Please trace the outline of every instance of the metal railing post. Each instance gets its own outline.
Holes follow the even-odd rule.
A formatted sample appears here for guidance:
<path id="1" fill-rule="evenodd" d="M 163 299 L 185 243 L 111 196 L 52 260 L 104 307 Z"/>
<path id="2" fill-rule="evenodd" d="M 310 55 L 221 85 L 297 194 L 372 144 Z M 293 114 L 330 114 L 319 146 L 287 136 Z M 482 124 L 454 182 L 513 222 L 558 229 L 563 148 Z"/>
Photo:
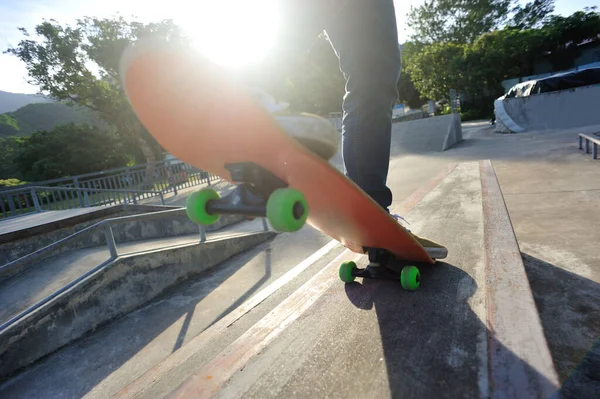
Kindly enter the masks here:
<path id="1" fill-rule="evenodd" d="M 262 218 L 262 222 L 264 231 L 269 231 L 269 228 L 267 222 L 265 218 Z"/>
<path id="2" fill-rule="evenodd" d="M 111 259 L 118 257 L 118 253 L 114 236 L 111 226 L 109 222 L 106 222 L 104 227 L 105 231 L 106 242 L 111 256 Z"/>
<path id="3" fill-rule="evenodd" d="M 83 192 L 84 202 L 84 207 L 90 207 L 90 203 L 87 189 L 86 191 Z"/>
<path id="4" fill-rule="evenodd" d="M 164 196 L 162 192 L 159 192 L 161 200 L 161 202 L 163 206 L 165 205 Z"/>
<path id="5" fill-rule="evenodd" d="M 199 225 L 200 241 L 201 243 L 206 242 L 206 227 L 203 225 Z"/>
<path id="6" fill-rule="evenodd" d="M 167 161 L 165 164 L 167 172 L 168 180 L 170 182 L 173 189 L 174 195 L 178 195 L 177 189 L 176 178 L 172 168 L 171 163 Z M 161 192 L 162 194 L 162 189 Z"/>
<path id="7" fill-rule="evenodd" d="M 15 216 L 17 215 L 16 207 L 14 201 L 13 195 L 12 193 L 7 195 L 8 204 L 12 215 Z M 17 197 L 18 199 L 18 195 L 17 193 Z"/>
<path id="8" fill-rule="evenodd" d="M 84 201 L 81 195 L 79 182 L 77 177 L 74 177 L 73 182 L 76 189 L 77 187 L 76 196 L 77 194 L 77 198 L 81 207 L 85 207 Z"/>
<path id="9" fill-rule="evenodd" d="M 33 187 L 30 191 L 32 199 L 36 212 L 40 212 L 42 211 L 38 200 L 36 191 Z"/>

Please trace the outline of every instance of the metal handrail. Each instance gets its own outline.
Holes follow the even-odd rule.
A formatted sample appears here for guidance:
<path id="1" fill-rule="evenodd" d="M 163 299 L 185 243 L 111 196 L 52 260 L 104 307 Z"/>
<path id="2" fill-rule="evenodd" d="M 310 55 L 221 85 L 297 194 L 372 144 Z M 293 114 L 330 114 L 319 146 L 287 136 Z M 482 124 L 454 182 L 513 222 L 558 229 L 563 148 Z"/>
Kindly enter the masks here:
<path id="1" fill-rule="evenodd" d="M 96 223 L 29 254 L 8 263 L 0 267 L 0 276 L 4 271 L 23 263 L 30 263 L 35 261 L 41 257 L 46 253 L 61 248 L 69 242 L 76 238 L 85 236 L 90 233 L 95 229 L 102 227 L 105 229 L 106 244 L 110 253 L 109 259 L 103 262 L 56 291 L 0 325 L 0 334 L 17 321 L 23 318 L 94 273 L 110 263 L 119 257 L 112 229 L 113 225 L 125 223 L 131 221 L 137 221 L 157 219 L 172 216 L 187 215 L 185 208 L 110 218 L 104 220 Z M 203 225 L 199 225 L 200 243 L 206 242 L 206 227 Z M 263 217 L 263 229 L 268 232 L 268 225 Z"/>
<path id="2" fill-rule="evenodd" d="M 6 193 L 10 194 L 16 192 L 29 192 L 33 189 L 38 189 L 60 191 L 72 191 L 105 192 L 138 193 L 143 193 L 162 194 L 162 191 L 152 190 L 133 190 L 111 189 L 82 188 L 65 187 L 61 186 L 54 187 L 50 186 L 39 186 L 27 186 L 20 189 L 12 189 L 4 190 L 0 191 L 0 195 L 6 194 Z"/>
<path id="3" fill-rule="evenodd" d="M 5 218 L 18 215 L 24 209 L 31 209 L 33 207 L 34 211 L 24 212 L 27 213 L 37 213 L 46 211 L 42 209 L 43 201 L 43 197 L 39 196 L 42 193 L 51 193 L 58 192 L 58 195 L 62 202 L 61 192 L 63 192 L 70 206 L 72 202 L 79 205 L 84 208 L 94 206 L 90 201 L 89 195 L 102 194 L 103 200 L 98 205 L 115 204 L 122 202 L 126 203 L 130 201 L 137 205 L 138 197 L 146 196 L 146 198 L 156 196 L 160 197 L 162 205 L 165 205 L 164 196 L 163 191 L 153 190 L 119 189 L 109 189 L 78 187 L 28 186 L 30 187 L 16 188 L 5 190 L 0 192 L 0 198 L 3 202 L 5 197 L 8 202 L 8 210 L 2 204 L 2 213 Z M 29 200 L 26 200 L 26 207 L 24 208 L 20 203 L 17 208 L 14 197 L 28 194 L 31 198 L 32 206 L 29 205 Z M 113 195 L 123 195 L 124 198 L 108 196 L 108 200 L 104 197 L 103 193 L 109 193 Z M 72 198 L 68 198 L 67 192 L 76 193 L 77 198 L 73 198 L 74 194 L 71 195 Z M 55 200 L 54 193 L 51 197 Z M 46 205 L 50 206 L 50 200 Z"/>
<path id="4" fill-rule="evenodd" d="M 107 225 L 112 228 L 113 224 L 120 224 L 129 221 L 135 221 L 157 219 L 170 216 L 177 216 L 186 214 L 186 210 L 182 208 L 180 209 L 170 210 L 118 217 L 108 218 L 85 228 L 46 246 L 12 261 L 0 267 L 0 275 L 4 271 L 24 262 L 33 262 L 41 257 L 45 253 L 59 249 L 76 238 L 81 238 L 102 226 Z M 205 230 L 204 226 L 200 225 L 200 230 Z M 107 244 L 110 250 L 110 244 Z"/>

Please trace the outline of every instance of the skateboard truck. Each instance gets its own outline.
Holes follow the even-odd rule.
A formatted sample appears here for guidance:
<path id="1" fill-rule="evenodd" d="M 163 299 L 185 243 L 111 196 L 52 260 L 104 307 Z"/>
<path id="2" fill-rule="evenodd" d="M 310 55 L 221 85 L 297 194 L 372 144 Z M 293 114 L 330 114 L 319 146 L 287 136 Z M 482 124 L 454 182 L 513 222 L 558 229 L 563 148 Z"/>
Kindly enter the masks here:
<path id="1" fill-rule="evenodd" d="M 384 249 L 376 248 L 363 248 L 368 253 L 369 261 L 369 265 L 365 268 L 358 268 L 355 263 L 351 261 L 342 263 L 339 270 L 339 275 L 341 280 L 348 283 L 353 282 L 356 277 L 373 279 L 400 280 L 402 287 L 407 290 L 414 291 L 420 286 L 420 273 L 417 267 L 413 265 L 404 266 L 400 273 L 388 267 L 388 263 L 394 259 L 393 255 Z"/>
<path id="2" fill-rule="evenodd" d="M 266 217 L 275 230 L 286 232 L 296 231 L 304 225 L 308 214 L 308 205 L 304 196 L 300 191 L 290 188 L 286 183 L 270 172 L 256 164 L 248 162 L 248 163 L 225 164 L 231 175 L 231 181 L 237 185 L 231 192 L 221 198 L 216 191 L 208 188 L 195 192 L 187 199 L 186 210 L 189 218 L 196 223 L 206 225 L 215 223 L 222 214 L 241 215 L 252 218 L 259 217 Z"/>

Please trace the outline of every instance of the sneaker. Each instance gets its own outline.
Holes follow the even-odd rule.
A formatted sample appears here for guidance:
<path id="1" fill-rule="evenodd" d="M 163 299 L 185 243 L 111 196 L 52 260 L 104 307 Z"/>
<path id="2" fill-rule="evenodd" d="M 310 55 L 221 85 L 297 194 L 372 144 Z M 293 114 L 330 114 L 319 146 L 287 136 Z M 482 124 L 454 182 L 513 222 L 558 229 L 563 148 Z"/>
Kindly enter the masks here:
<path id="1" fill-rule="evenodd" d="M 446 247 L 431 240 L 423 237 L 421 237 L 416 234 L 411 232 L 407 226 L 409 223 L 402 216 L 395 214 L 390 215 L 408 232 L 424 247 L 430 256 L 434 259 L 442 259 L 447 257 L 448 251 Z"/>

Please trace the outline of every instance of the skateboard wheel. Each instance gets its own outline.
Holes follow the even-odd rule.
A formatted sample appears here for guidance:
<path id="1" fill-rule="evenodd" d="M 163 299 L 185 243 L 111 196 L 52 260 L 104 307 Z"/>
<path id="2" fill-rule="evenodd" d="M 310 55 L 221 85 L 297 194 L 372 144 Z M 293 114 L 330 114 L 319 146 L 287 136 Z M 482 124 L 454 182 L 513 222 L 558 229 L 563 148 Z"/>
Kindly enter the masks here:
<path id="1" fill-rule="evenodd" d="M 209 214 L 206 210 L 207 201 L 220 198 L 219 194 L 215 190 L 209 189 L 202 189 L 189 196 L 186 201 L 186 212 L 190 220 L 191 220 L 195 223 L 202 225 L 209 225 L 214 223 L 219 219 L 220 215 L 218 214 Z"/>
<path id="2" fill-rule="evenodd" d="M 402 287 L 406 290 L 413 291 L 419 287 L 420 283 L 420 272 L 418 268 L 414 266 L 407 266 L 402 269 L 400 278 Z"/>
<path id="3" fill-rule="evenodd" d="M 298 230 L 305 224 L 308 214 L 308 204 L 303 194 L 295 189 L 285 188 L 275 190 L 268 199 L 266 207 L 267 218 L 275 230 L 283 232 L 293 232 Z"/>
<path id="4" fill-rule="evenodd" d="M 355 280 L 355 276 L 352 275 L 353 270 L 357 269 L 355 262 L 351 261 L 347 262 L 345 262 L 340 265 L 339 272 L 339 276 L 342 281 L 348 283 L 352 282 Z"/>

